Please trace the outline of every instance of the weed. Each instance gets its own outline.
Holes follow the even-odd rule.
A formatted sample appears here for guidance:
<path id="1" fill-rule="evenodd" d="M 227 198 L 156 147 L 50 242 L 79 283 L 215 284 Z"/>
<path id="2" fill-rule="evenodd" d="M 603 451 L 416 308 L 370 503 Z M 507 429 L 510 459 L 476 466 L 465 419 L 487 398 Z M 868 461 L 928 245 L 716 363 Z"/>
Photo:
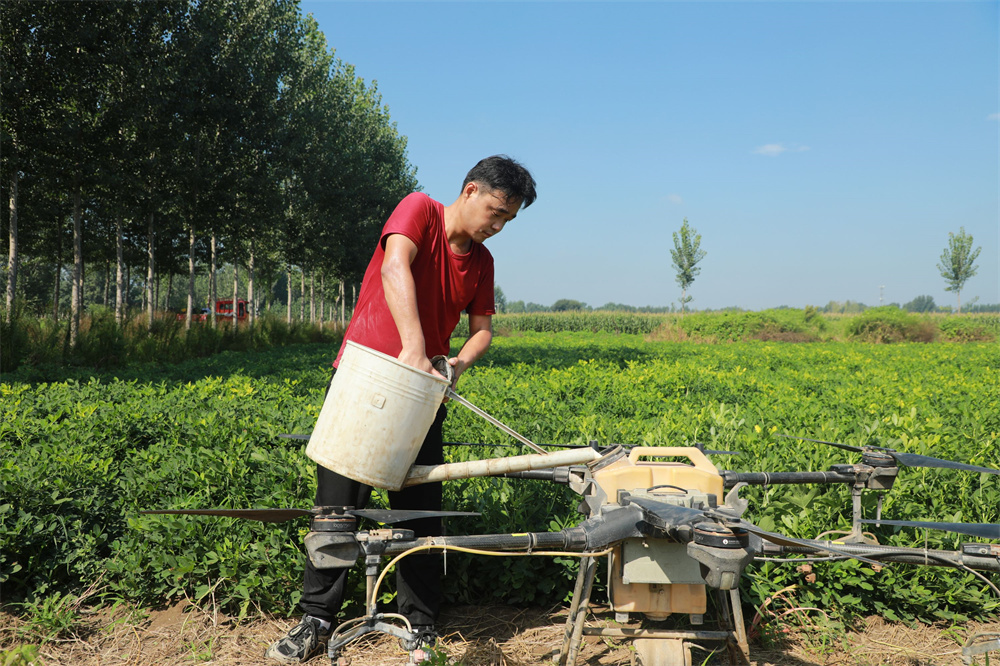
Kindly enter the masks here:
<path id="1" fill-rule="evenodd" d="M 23 609 L 26 621 L 18 630 L 18 634 L 23 638 L 44 643 L 57 639 L 71 637 L 80 621 L 79 606 L 80 599 L 70 594 L 53 593 L 18 605 Z"/>
<path id="2" fill-rule="evenodd" d="M 209 662 L 214 659 L 217 640 L 217 636 L 209 639 L 195 642 L 195 641 L 185 643 L 185 647 L 188 653 L 188 659 L 197 662 Z"/>
<path id="3" fill-rule="evenodd" d="M 0 665 L 5 666 L 34 666 L 42 663 L 38 653 L 38 646 L 30 644 L 24 644 L 13 648 L 9 650 L 0 650 Z"/>

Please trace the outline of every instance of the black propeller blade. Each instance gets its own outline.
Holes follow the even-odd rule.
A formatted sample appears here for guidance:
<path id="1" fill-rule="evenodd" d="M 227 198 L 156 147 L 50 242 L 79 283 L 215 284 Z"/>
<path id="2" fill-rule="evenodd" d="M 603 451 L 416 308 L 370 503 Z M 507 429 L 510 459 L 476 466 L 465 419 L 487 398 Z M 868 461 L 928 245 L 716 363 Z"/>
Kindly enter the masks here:
<path id="1" fill-rule="evenodd" d="M 861 520 L 860 522 L 868 524 L 923 528 L 947 531 L 972 536 L 1000 540 L 1000 524 L 953 523 L 943 522 L 929 522 L 894 520 Z"/>
<path id="2" fill-rule="evenodd" d="M 318 511 L 304 509 L 284 508 L 273 508 L 269 509 L 204 509 L 140 511 L 144 515 L 170 514 L 175 515 L 206 515 L 230 517 L 274 523 L 286 522 L 295 518 L 306 516 L 321 515 Z M 393 524 L 415 519 L 460 516 L 476 516 L 481 515 L 474 512 L 374 509 L 346 509 L 346 514 L 370 519 L 383 524 Z"/>
<path id="3" fill-rule="evenodd" d="M 694 443 L 692 447 L 698 449 L 707 455 L 741 455 L 740 451 L 730 451 L 705 449 L 703 445 L 699 443 Z M 541 444 L 541 446 L 552 447 L 556 447 L 564 449 L 574 449 L 593 448 L 589 445 L 552 444 Z M 641 444 L 637 445 L 617 444 L 613 443 L 608 445 L 608 448 L 618 446 L 627 452 L 638 446 L 646 446 Z"/>
<path id="4" fill-rule="evenodd" d="M 490 448 L 499 447 L 517 447 L 521 444 L 506 443 L 496 444 L 457 442 L 444 442 L 443 446 L 478 447 L 486 447 Z M 739 451 L 730 451 L 705 449 L 703 444 L 699 443 L 693 445 L 707 455 L 740 455 Z M 563 449 L 575 449 L 592 448 L 588 445 L 550 444 L 543 444 L 540 446 L 549 447 L 555 447 Z M 307 434 L 278 434 L 278 438 L 308 441 L 311 436 Z M 620 445 L 627 450 L 632 447 L 625 445 Z"/>
<path id="5" fill-rule="evenodd" d="M 629 503 L 634 504 L 643 509 L 643 519 L 652 526 L 665 530 L 684 525 L 691 525 L 705 520 L 707 514 L 702 510 L 676 505 L 645 497 L 629 496 Z"/>
<path id="6" fill-rule="evenodd" d="M 982 467 L 916 454 L 906 453 L 883 447 L 873 446 L 859 447 L 840 443 L 789 435 L 778 435 L 779 437 L 795 439 L 830 445 L 844 450 L 856 452 L 877 451 L 887 454 L 901 464 L 908 467 L 942 468 L 1000 475 L 1000 470 Z"/>
<path id="7" fill-rule="evenodd" d="M 427 518 L 438 518 L 464 516 L 478 516 L 482 514 L 475 512 L 446 511 L 376 509 L 358 509 L 348 511 L 348 513 L 386 524 L 394 524 L 412 520 Z"/>
<path id="8" fill-rule="evenodd" d="M 473 443 L 461 442 L 444 442 L 443 446 L 480 447 L 516 447 L 521 444 L 504 443 L 498 444 Z M 707 455 L 740 455 L 739 451 L 730 451 L 705 449 L 703 444 L 699 443 L 693 445 Z M 308 441 L 310 438 L 310 434 L 280 434 L 276 437 L 288 439 Z M 588 445 L 577 445 L 543 444 L 540 446 L 549 447 L 556 447 L 564 449 L 573 449 L 592 448 Z M 632 447 L 624 445 L 620 445 L 627 450 Z"/>
<path id="9" fill-rule="evenodd" d="M 737 451 L 715 450 L 705 449 L 703 443 L 697 442 L 693 442 L 694 446 L 707 455 L 741 455 L 741 452 Z"/>
<path id="10" fill-rule="evenodd" d="M 794 546 L 818 549 L 849 558 L 858 560 L 867 564 L 884 566 L 884 563 L 842 550 L 826 542 L 812 540 L 792 538 L 781 534 L 769 532 L 760 528 L 755 525 L 744 520 L 740 520 L 740 527 L 766 540 L 781 546 Z"/>
<path id="11" fill-rule="evenodd" d="M 471 443 L 457 442 L 443 442 L 444 446 L 484 447 L 494 448 L 495 447 L 511 447 L 520 446 L 520 444 L 503 443 L 499 444 Z M 277 434 L 278 438 L 297 440 L 307 441 L 311 438 L 309 434 Z"/>

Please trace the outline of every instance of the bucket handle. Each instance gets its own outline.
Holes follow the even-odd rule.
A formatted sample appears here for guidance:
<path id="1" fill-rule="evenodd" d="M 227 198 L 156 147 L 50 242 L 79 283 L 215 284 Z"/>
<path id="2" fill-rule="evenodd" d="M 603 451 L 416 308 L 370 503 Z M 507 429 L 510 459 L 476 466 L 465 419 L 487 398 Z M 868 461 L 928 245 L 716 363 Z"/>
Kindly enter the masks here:
<path id="1" fill-rule="evenodd" d="M 449 364 L 446 356 L 442 355 L 437 355 L 430 360 L 434 369 L 447 379 L 450 385 L 454 383 L 454 368 Z"/>

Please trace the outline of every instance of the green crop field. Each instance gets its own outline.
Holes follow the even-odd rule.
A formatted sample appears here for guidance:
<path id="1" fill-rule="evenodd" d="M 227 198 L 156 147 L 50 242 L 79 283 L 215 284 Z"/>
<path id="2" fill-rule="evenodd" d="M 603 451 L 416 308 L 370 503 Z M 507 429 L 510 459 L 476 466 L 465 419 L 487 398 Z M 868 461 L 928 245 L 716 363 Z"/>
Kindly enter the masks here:
<path id="1" fill-rule="evenodd" d="M 0 590 L 3 602 L 31 602 L 94 590 L 95 598 L 155 604 L 180 595 L 215 602 L 232 613 L 292 612 L 301 581 L 303 521 L 274 525 L 196 517 L 139 516 L 139 510 L 160 508 L 310 506 L 314 490 L 313 465 L 304 455 L 302 441 L 278 438 L 279 433 L 308 433 L 318 414 L 335 349 L 329 345 L 301 345 L 260 352 L 230 352 L 173 366 L 132 366 L 104 376 L 76 368 L 60 381 L 36 383 L 37 373 L 8 374 L 0 386 Z M 488 357 L 461 380 L 458 393 L 538 443 L 680 445 L 696 442 L 741 454 L 714 458 L 720 468 L 761 471 L 826 470 L 831 464 L 858 461 L 858 455 L 813 443 L 775 437 L 784 434 L 860 444 L 873 444 L 1000 469 L 1000 348 L 994 343 L 869 344 L 832 342 L 797 344 L 762 342 L 707 344 L 649 341 L 638 334 L 578 333 L 519 333 L 496 339 Z M 890 619 L 958 620 L 992 615 L 1000 606 L 985 582 L 968 572 L 892 565 L 876 570 L 855 562 L 815 563 L 812 583 L 793 564 L 759 563 L 749 568 L 741 586 L 746 604 L 757 605 L 778 590 L 794 585 L 795 600 L 845 621 L 876 612 Z M 559 529 L 581 519 L 568 489 L 535 481 L 474 479 L 446 483 L 446 508 L 481 511 L 482 518 L 448 521 L 449 534 Z M 568 597 L 576 563 L 558 559 L 448 556 L 446 590 L 451 601 L 553 604 Z M 885 500 L 884 515 L 888 518 L 1000 523 L 1000 477 L 945 470 L 906 468 Z M 842 486 L 748 488 L 741 494 L 752 502 L 747 517 L 762 527 L 805 538 L 850 527 L 849 492 Z M 445 425 L 445 441 L 484 443 L 486 447 L 449 447 L 453 459 L 522 453 L 509 438 L 461 406 L 453 405 Z M 966 539 L 941 532 L 881 529 L 876 532 L 883 543 L 951 549 Z M 865 510 L 873 516 L 875 496 L 865 495 Z M 350 605 L 362 597 L 358 579 Z"/>

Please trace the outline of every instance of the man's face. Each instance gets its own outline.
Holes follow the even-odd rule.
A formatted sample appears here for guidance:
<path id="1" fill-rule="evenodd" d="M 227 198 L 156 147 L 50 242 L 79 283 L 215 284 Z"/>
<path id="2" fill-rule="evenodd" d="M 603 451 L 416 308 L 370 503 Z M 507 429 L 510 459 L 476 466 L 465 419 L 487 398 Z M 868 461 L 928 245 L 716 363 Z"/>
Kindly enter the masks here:
<path id="1" fill-rule="evenodd" d="M 490 190 L 484 187 L 478 187 L 469 199 L 470 209 L 470 222 L 469 231 L 474 241 L 480 243 L 501 231 L 505 224 L 516 217 L 522 202 L 520 198 L 509 198 L 502 190 Z"/>

